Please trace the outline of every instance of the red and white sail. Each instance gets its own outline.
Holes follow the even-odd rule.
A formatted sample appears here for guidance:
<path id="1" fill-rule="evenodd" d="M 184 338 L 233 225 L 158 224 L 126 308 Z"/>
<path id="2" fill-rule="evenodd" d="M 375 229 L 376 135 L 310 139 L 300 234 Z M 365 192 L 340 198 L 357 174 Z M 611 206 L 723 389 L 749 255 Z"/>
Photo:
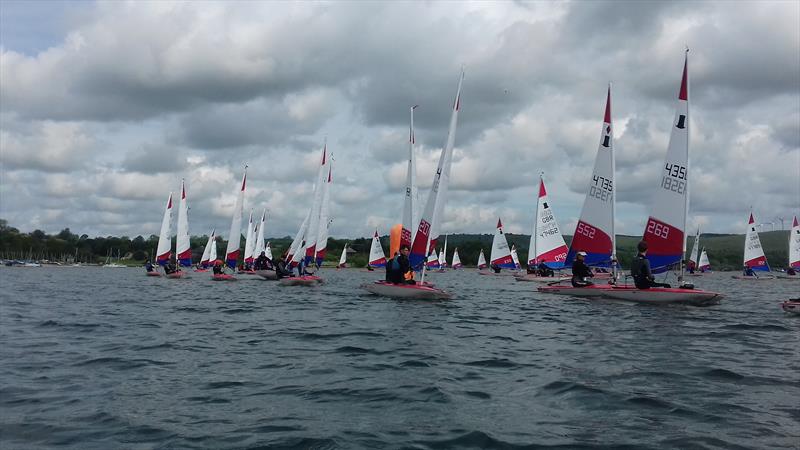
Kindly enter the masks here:
<path id="1" fill-rule="evenodd" d="M 201 267 L 205 268 L 209 266 L 212 262 L 211 253 L 212 244 L 216 247 L 215 238 L 215 229 L 212 229 L 212 232 L 208 239 L 208 240 L 204 248 L 203 254 L 200 263 Z"/>
<path id="2" fill-rule="evenodd" d="M 188 207 L 184 180 L 182 180 L 181 193 L 181 197 L 179 205 L 177 227 L 176 248 L 176 252 L 179 266 L 190 267 L 192 264 L 191 260 L 192 254 L 190 244 L 190 238 L 188 228 Z"/>
<path id="3" fill-rule="evenodd" d="M 324 188 L 326 183 L 327 167 L 327 147 L 326 143 L 323 147 L 321 162 L 315 182 L 312 206 L 308 229 L 305 240 L 305 265 L 310 265 L 316 256 L 316 245 L 319 232 L 320 222 L 320 213 Z"/>
<path id="4" fill-rule="evenodd" d="M 264 240 L 266 217 L 266 208 L 262 213 L 261 219 L 257 227 L 257 230 L 253 254 L 254 258 L 258 258 L 261 254 L 266 249 Z"/>
<path id="5" fill-rule="evenodd" d="M 459 269 L 463 267 L 463 265 L 460 259 L 458 252 L 458 248 L 455 248 L 454 251 L 452 261 L 452 268 L 455 269 Z"/>
<path id="6" fill-rule="evenodd" d="M 386 260 L 385 256 L 380 240 L 378 233 L 376 228 L 371 245 L 368 265 L 372 267 L 382 267 L 386 265 Z"/>
<path id="7" fill-rule="evenodd" d="M 585 263 L 590 266 L 609 267 L 615 256 L 615 233 L 614 226 L 615 204 L 615 188 L 614 184 L 615 170 L 615 160 L 611 108 L 611 87 L 609 84 L 603 123 L 600 140 L 592 174 L 588 184 L 588 190 L 582 208 L 581 213 L 567 256 L 565 266 L 571 266 L 577 253 L 581 251 L 586 252 Z"/>
<path id="8" fill-rule="evenodd" d="M 171 257 L 171 238 L 170 234 L 171 228 L 172 206 L 172 193 L 170 193 L 167 202 L 162 220 L 162 223 L 157 246 L 156 257 L 157 263 L 162 266 L 166 265 L 169 261 Z"/>
<path id="9" fill-rule="evenodd" d="M 415 230 L 419 220 L 417 216 L 418 200 L 418 193 L 416 183 L 416 166 L 414 150 L 415 143 L 414 124 L 414 110 L 419 106 L 415 105 L 410 108 L 409 152 L 406 177 L 405 194 L 402 219 L 402 227 L 400 241 L 400 247 L 406 245 L 410 247 L 412 243 L 412 231 Z"/>
<path id="10" fill-rule="evenodd" d="M 322 201 L 320 209 L 319 230 L 317 237 L 316 250 L 316 255 L 315 260 L 317 267 L 321 266 L 327 252 L 327 243 L 329 235 L 329 227 L 331 222 L 329 216 L 330 193 L 330 189 L 332 181 L 331 172 L 332 166 L 332 162 L 328 162 L 328 168 L 327 179 L 323 185 L 323 190 Z"/>
<path id="11" fill-rule="evenodd" d="M 553 213 L 548 199 L 543 177 L 540 176 L 540 181 L 536 214 L 536 218 L 534 224 L 529 247 L 528 266 L 534 267 L 543 262 L 549 267 L 553 269 L 563 268 L 567 256 L 568 250 L 557 222 Z"/>
<path id="12" fill-rule="evenodd" d="M 744 252 L 744 266 L 757 271 L 770 271 L 756 228 L 756 225 L 753 214 L 751 211 L 750 215 L 745 239 Z"/>
<path id="13" fill-rule="evenodd" d="M 255 242 L 254 233 L 255 232 L 253 218 L 253 210 L 251 209 L 248 220 L 244 251 L 244 263 L 247 265 L 252 265 L 254 261 L 253 251 Z"/>
<path id="14" fill-rule="evenodd" d="M 439 233 L 439 221 L 446 196 L 450 175 L 458 114 L 460 109 L 460 96 L 464 75 L 463 69 L 458 82 L 457 93 L 454 102 L 446 143 L 442 151 L 429 195 L 413 240 L 409 259 L 412 267 L 418 268 L 426 258 L 429 248 L 435 248 Z"/>
<path id="15" fill-rule="evenodd" d="M 644 231 L 643 239 L 648 245 L 647 257 L 654 272 L 662 272 L 680 264 L 686 252 L 686 226 L 689 198 L 689 99 L 688 52 L 685 61 L 675 114 L 666 156 L 660 174 L 659 186 L 654 197 L 652 210 Z"/>
<path id="16" fill-rule="evenodd" d="M 703 272 L 709 271 L 711 269 L 710 262 L 709 260 L 705 249 L 702 249 L 702 250 L 699 257 L 698 266 L 698 270 L 699 270 Z"/>
<path id="17" fill-rule="evenodd" d="M 487 268 L 487 265 L 483 250 L 481 248 L 477 263 L 477 269 L 483 269 Z"/>
<path id="18" fill-rule="evenodd" d="M 789 247 L 789 266 L 796 269 L 800 269 L 800 223 L 798 223 L 798 219 L 795 215 L 793 222 L 792 228 L 790 232 Z"/>
<path id="19" fill-rule="evenodd" d="M 490 264 L 493 266 L 498 266 L 502 268 L 514 268 L 514 263 L 508 243 L 502 229 L 502 223 L 500 219 L 498 220 L 495 234 L 493 238 L 492 247 L 490 255 Z"/>
<path id="20" fill-rule="evenodd" d="M 235 269 L 238 261 L 240 250 L 242 213 L 243 207 L 243 202 L 246 186 L 246 175 L 247 165 L 245 169 L 243 176 L 240 189 L 236 192 L 236 199 L 234 207 L 226 252 L 226 263 L 230 268 Z"/>
<path id="21" fill-rule="evenodd" d="M 347 255 L 347 244 L 345 244 L 342 251 L 339 261 L 337 265 L 337 268 L 344 268 L 346 267 Z"/>
<path id="22" fill-rule="evenodd" d="M 428 269 L 432 269 L 439 268 L 440 266 L 438 254 L 436 249 L 432 248 L 430 252 L 426 261 L 426 266 Z"/>

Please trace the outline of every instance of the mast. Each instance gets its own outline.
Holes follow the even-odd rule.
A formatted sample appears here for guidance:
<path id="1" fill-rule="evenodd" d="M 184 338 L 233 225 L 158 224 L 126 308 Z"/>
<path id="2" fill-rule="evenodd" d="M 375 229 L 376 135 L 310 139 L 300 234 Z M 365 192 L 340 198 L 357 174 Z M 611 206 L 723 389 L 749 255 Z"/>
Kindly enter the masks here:
<path id="1" fill-rule="evenodd" d="M 686 122 L 685 145 L 687 150 L 686 169 L 687 173 L 686 182 L 686 194 L 684 197 L 684 217 L 687 218 L 689 210 L 689 200 L 691 184 L 689 181 L 688 173 L 690 173 L 690 165 L 689 136 L 690 132 L 689 121 L 689 110 L 690 106 L 689 97 L 688 57 L 689 49 L 687 45 L 685 52 L 685 62 L 683 75 L 684 79 L 683 88 L 685 91 L 680 93 L 684 96 L 686 103 Z M 686 255 L 687 243 L 686 223 L 684 223 L 683 243 L 682 250 L 682 255 Z M 683 282 L 685 267 L 683 256 L 680 261 L 680 269 L 679 282 Z"/>
<path id="2" fill-rule="evenodd" d="M 617 272 L 616 239 L 615 222 L 616 214 L 616 186 L 612 183 L 610 188 L 611 194 L 611 209 L 612 215 L 610 224 L 611 244 L 612 242 L 611 251 L 612 280 L 616 283 L 617 277 Z M 608 82 L 608 88 L 606 114 L 605 120 L 608 124 L 609 131 L 608 132 L 610 149 L 611 163 L 611 168 L 612 180 L 616 182 L 616 158 L 613 149 L 613 131 L 611 119 L 611 97 L 612 83 Z"/>

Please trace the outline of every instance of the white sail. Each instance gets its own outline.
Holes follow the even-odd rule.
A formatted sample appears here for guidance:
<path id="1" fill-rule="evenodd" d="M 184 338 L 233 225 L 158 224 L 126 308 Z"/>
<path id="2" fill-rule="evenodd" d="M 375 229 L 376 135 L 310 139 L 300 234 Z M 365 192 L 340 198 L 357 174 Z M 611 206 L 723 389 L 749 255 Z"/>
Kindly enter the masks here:
<path id="1" fill-rule="evenodd" d="M 700 231 L 698 227 L 693 244 L 692 251 L 689 260 L 689 264 L 696 268 L 698 267 L 699 249 L 699 241 Z"/>
<path id="2" fill-rule="evenodd" d="M 769 266 L 760 241 L 756 228 L 754 217 L 751 211 L 745 239 L 744 252 L 744 266 L 759 271 L 770 271 Z"/>
<path id="3" fill-rule="evenodd" d="M 342 268 L 346 267 L 347 253 L 347 244 L 345 244 L 342 251 L 337 268 Z"/>
<path id="4" fill-rule="evenodd" d="M 540 176 L 540 181 L 535 221 L 531 238 L 527 263 L 529 267 L 534 267 L 543 262 L 549 267 L 553 269 L 563 268 L 567 256 L 568 250 L 559 227 L 549 203 L 543 177 Z M 515 260 L 516 264 L 519 268 L 519 261 Z"/>
<path id="5" fill-rule="evenodd" d="M 245 242 L 244 253 L 244 260 L 245 264 L 252 265 L 254 259 L 253 255 L 254 245 L 254 233 L 253 210 L 251 209 L 248 222 Z"/>
<path id="6" fill-rule="evenodd" d="M 257 227 L 257 234 L 255 240 L 254 249 L 253 254 L 254 258 L 258 258 L 262 252 L 265 252 L 264 233 L 265 235 L 266 209 L 262 213 L 261 219 Z"/>
<path id="7" fill-rule="evenodd" d="M 790 232 L 789 245 L 789 266 L 796 269 L 800 269 L 800 223 L 795 215 L 793 222 L 792 228 Z"/>
<path id="8" fill-rule="evenodd" d="M 270 244 L 270 242 L 267 242 L 265 246 L 264 253 L 265 251 L 265 256 L 271 260 L 273 260 L 273 256 Z"/>
<path id="9" fill-rule="evenodd" d="M 701 252 L 699 259 L 698 266 L 698 270 L 705 272 L 706 271 L 710 270 L 710 263 L 705 249 L 704 248 Z"/>
<path id="10" fill-rule="evenodd" d="M 483 250 L 481 248 L 480 253 L 478 258 L 477 267 L 478 269 L 482 269 L 487 267 L 487 265 Z"/>
<path id="11" fill-rule="evenodd" d="M 212 231 L 211 244 L 210 242 L 209 262 L 212 263 L 217 260 L 218 255 L 217 253 L 217 249 L 216 236 L 213 236 L 214 233 Z"/>
<path id="12" fill-rule="evenodd" d="M 514 268 L 514 262 L 505 236 L 502 229 L 503 225 L 499 218 L 493 239 L 490 257 L 490 262 L 492 266 L 497 266 L 503 268 Z"/>
<path id="13" fill-rule="evenodd" d="M 242 180 L 241 187 L 236 194 L 236 200 L 233 213 L 226 252 L 226 263 L 230 268 L 235 269 L 238 261 L 240 248 L 241 234 L 241 228 L 243 201 L 246 185 L 246 175 L 247 167 L 246 165 Z"/>
<path id="14" fill-rule="evenodd" d="M 516 246 L 512 245 L 511 252 L 512 261 L 513 261 L 515 270 L 516 269 L 520 269 L 521 267 L 520 261 L 515 247 Z"/>
<path id="15" fill-rule="evenodd" d="M 441 154 L 430 192 L 412 243 L 411 251 L 409 258 L 412 267 L 418 267 L 426 259 L 429 248 L 435 248 L 439 230 L 439 219 L 446 196 L 452 158 L 458 114 L 460 107 L 460 96 L 464 75 L 463 69 L 460 75 L 456 97 L 453 106 L 447 140 Z"/>
<path id="16" fill-rule="evenodd" d="M 200 263 L 201 267 L 207 267 L 210 263 L 212 261 L 211 257 L 211 253 L 212 243 L 214 243 L 215 235 L 215 229 L 212 229 L 212 232 L 208 239 L 208 240 L 204 248 L 204 251 Z"/>
<path id="17" fill-rule="evenodd" d="M 192 264 L 191 260 L 192 254 L 190 244 L 190 238 L 188 228 L 188 207 L 184 182 L 182 179 L 181 193 L 181 197 L 179 205 L 177 227 L 176 248 L 176 252 L 179 266 L 190 267 Z"/>
<path id="18" fill-rule="evenodd" d="M 463 265 L 461 262 L 458 252 L 458 248 L 455 248 L 454 251 L 452 261 L 452 268 L 454 269 L 458 269 L 462 267 Z"/>
<path id="19" fill-rule="evenodd" d="M 320 212 L 325 182 L 327 159 L 326 154 L 328 149 L 324 144 L 322 158 L 315 183 L 312 206 L 308 228 L 306 235 L 305 252 L 305 264 L 309 265 L 315 257 L 316 251 L 316 245 L 320 224 Z"/>
<path id="20" fill-rule="evenodd" d="M 309 220 L 310 220 L 311 210 L 309 210 L 302 223 L 297 233 L 290 246 L 286 258 L 286 262 L 290 261 L 296 263 L 301 260 L 294 257 L 300 255 L 304 256 L 303 243 Z"/>
<path id="21" fill-rule="evenodd" d="M 368 265 L 372 267 L 382 267 L 386 265 L 386 261 L 385 254 L 381 245 L 378 233 L 376 228 L 371 245 Z"/>
<path id="22" fill-rule="evenodd" d="M 171 257 L 171 238 L 170 234 L 172 210 L 172 193 L 170 193 L 167 202 L 162 220 L 162 223 L 157 246 L 156 259 L 158 264 L 163 266 L 167 264 Z"/>
<path id="23" fill-rule="evenodd" d="M 418 207 L 418 193 L 416 185 L 416 165 L 414 151 L 415 140 L 414 127 L 414 109 L 419 106 L 415 105 L 410 108 L 409 154 L 406 178 L 405 196 L 402 217 L 402 227 L 400 241 L 400 246 L 406 245 L 410 247 L 412 243 L 412 233 L 416 228 L 418 221 L 416 208 Z"/>
<path id="24" fill-rule="evenodd" d="M 615 232 L 614 227 L 615 205 L 615 189 L 614 185 L 615 169 L 615 163 L 611 109 L 611 85 L 609 84 L 601 134 L 593 170 L 586 195 L 567 256 L 566 265 L 571 266 L 577 253 L 581 251 L 586 252 L 585 263 L 591 266 L 609 267 L 615 256 Z"/>
<path id="25" fill-rule="evenodd" d="M 436 249 L 432 248 L 430 252 L 426 261 L 426 264 L 429 269 L 432 268 L 436 268 L 440 267 L 439 261 L 439 257 Z"/>
<path id="26" fill-rule="evenodd" d="M 440 268 L 444 269 L 447 265 L 446 261 L 447 247 L 447 234 L 445 237 L 445 241 L 444 246 L 441 252 L 440 252 L 438 260 Z"/>
<path id="27" fill-rule="evenodd" d="M 332 165 L 332 161 L 328 163 L 327 179 L 323 184 L 323 189 L 322 200 L 320 208 L 319 226 L 319 230 L 317 235 L 315 260 L 317 267 L 321 266 L 326 255 L 327 249 L 327 244 L 330 222 L 329 214 L 330 194 L 330 189 L 332 181 L 331 173 Z"/>

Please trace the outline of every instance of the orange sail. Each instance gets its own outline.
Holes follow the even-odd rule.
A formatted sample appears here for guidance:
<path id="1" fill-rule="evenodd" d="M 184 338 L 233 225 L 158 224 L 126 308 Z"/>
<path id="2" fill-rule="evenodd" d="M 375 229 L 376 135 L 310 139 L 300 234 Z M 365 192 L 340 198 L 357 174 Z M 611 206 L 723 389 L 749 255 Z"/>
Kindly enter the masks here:
<path id="1" fill-rule="evenodd" d="M 390 249 L 389 258 L 393 257 L 399 251 L 403 224 L 397 224 L 392 226 L 390 230 Z"/>

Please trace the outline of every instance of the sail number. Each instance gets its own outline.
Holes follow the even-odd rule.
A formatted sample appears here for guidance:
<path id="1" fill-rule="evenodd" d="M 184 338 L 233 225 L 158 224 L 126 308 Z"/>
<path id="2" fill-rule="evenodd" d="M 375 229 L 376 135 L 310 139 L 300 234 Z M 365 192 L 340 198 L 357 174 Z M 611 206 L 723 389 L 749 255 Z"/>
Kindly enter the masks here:
<path id="1" fill-rule="evenodd" d="M 685 193 L 686 187 L 687 172 L 686 167 L 677 164 L 665 163 L 665 169 L 666 173 L 662 178 L 661 186 L 663 189 L 683 195 Z"/>
<path id="2" fill-rule="evenodd" d="M 646 234 L 652 234 L 663 239 L 667 239 L 669 232 L 669 226 L 667 225 L 658 223 L 652 220 L 651 219 L 648 223 L 646 230 Z"/>
<path id="3" fill-rule="evenodd" d="M 564 252 L 554 256 L 554 261 L 558 262 L 566 260 L 567 254 L 568 253 Z"/>
<path id="4" fill-rule="evenodd" d="M 593 239 L 596 233 L 596 228 L 580 221 L 576 229 L 576 233 L 587 237 Z"/>
<path id="5" fill-rule="evenodd" d="M 429 234 L 430 229 L 430 225 L 427 221 L 423 220 L 421 220 L 417 231 L 425 236 L 428 236 Z"/>
<path id="6" fill-rule="evenodd" d="M 590 186 L 589 197 L 597 198 L 604 202 L 610 201 L 612 197 L 613 193 L 613 180 L 608 179 L 597 175 L 593 175 L 592 179 L 594 184 Z"/>

